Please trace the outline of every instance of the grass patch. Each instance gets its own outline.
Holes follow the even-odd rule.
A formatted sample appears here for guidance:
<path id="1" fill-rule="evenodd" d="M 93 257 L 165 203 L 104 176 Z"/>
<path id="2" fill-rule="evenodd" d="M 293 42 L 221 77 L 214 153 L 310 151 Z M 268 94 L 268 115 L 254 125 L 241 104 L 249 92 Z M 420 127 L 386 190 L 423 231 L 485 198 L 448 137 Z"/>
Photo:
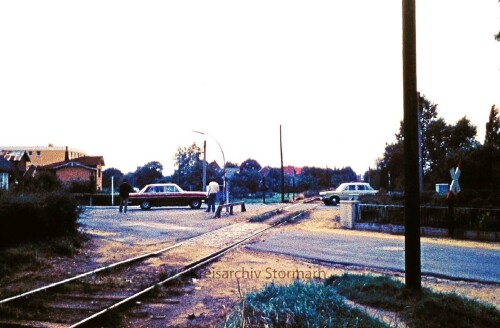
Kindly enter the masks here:
<path id="1" fill-rule="evenodd" d="M 295 222 L 296 221 L 300 218 L 301 219 L 305 218 L 309 216 L 309 213 L 301 212 L 297 211 L 284 213 L 285 212 L 281 209 L 277 209 L 277 210 L 272 211 L 261 214 L 262 215 L 255 216 L 249 219 L 249 222 L 262 222 L 274 217 L 280 215 L 279 219 L 275 221 L 277 222 L 275 223 L 291 222 Z"/>
<path id="2" fill-rule="evenodd" d="M 313 281 L 307 282 L 296 281 L 289 285 L 268 284 L 263 290 L 241 296 L 241 300 L 236 309 L 227 316 L 225 322 L 221 327 L 388 327 L 388 325 L 373 318 L 361 311 L 346 304 L 344 300 L 346 298 L 358 303 L 380 309 L 396 312 L 398 317 L 403 319 L 407 327 L 459 327 L 500 327 L 500 311 L 494 306 L 453 294 L 437 293 L 425 287 L 420 294 L 409 291 L 402 282 L 384 276 L 358 275 L 345 274 L 341 276 L 331 276 L 322 283 Z"/>
<path id="3" fill-rule="evenodd" d="M 399 313 L 409 327 L 500 327 L 500 312 L 493 306 L 452 294 L 436 293 L 425 287 L 420 294 L 416 294 L 406 289 L 403 283 L 387 277 L 377 277 L 369 275 L 351 275 L 345 274 L 341 276 L 333 276 L 326 279 L 325 285 L 334 287 L 340 295 L 358 303 Z"/>
<path id="4" fill-rule="evenodd" d="M 12 245 L 7 247 L 0 247 L 0 277 L 7 277 L 13 273 L 27 271 L 34 271 L 46 265 L 51 257 L 59 256 L 72 257 L 79 251 L 88 238 L 79 233 L 75 233 L 62 237 L 58 237 L 51 240 L 27 243 L 20 243 L 16 245 Z"/>
<path id="5" fill-rule="evenodd" d="M 282 213 L 282 209 L 278 209 L 276 210 L 270 211 L 253 217 L 249 219 L 249 222 L 262 222 L 271 218 L 281 213 Z"/>
<path id="6" fill-rule="evenodd" d="M 232 313 L 224 323 L 224 327 L 353 327 L 387 327 L 384 323 L 372 318 L 360 311 L 347 306 L 342 299 L 336 292 L 334 288 L 317 282 L 310 282 L 302 283 L 297 281 L 287 286 L 269 284 L 262 291 L 246 294 L 237 310 Z"/>

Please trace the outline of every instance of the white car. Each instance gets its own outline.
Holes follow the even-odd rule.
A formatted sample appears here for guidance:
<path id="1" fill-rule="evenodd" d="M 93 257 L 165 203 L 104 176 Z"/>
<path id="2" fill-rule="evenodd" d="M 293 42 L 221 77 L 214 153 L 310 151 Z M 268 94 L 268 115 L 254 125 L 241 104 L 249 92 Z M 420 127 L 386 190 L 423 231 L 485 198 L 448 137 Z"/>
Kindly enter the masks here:
<path id="1" fill-rule="evenodd" d="M 351 182 L 349 183 L 342 183 L 336 190 L 330 191 L 324 191 L 319 193 L 323 202 L 327 205 L 338 205 L 341 200 L 352 200 L 357 199 L 360 195 L 371 194 L 376 194 L 378 191 L 372 188 L 368 183 L 358 182 Z"/>

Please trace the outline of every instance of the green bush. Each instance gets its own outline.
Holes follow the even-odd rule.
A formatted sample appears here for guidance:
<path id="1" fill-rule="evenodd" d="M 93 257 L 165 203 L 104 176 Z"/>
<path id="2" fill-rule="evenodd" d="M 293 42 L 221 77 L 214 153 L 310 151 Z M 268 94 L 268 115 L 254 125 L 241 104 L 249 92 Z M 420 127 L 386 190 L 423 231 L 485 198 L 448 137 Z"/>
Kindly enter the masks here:
<path id="1" fill-rule="evenodd" d="M 30 240 L 30 241 L 43 240 L 62 235 L 76 233 L 77 229 L 77 220 L 82 211 L 72 195 L 62 190 L 57 190 L 52 192 L 42 193 L 24 193 L 17 194 L 3 193 L 0 197 L 0 243 L 5 245 Z"/>
<path id="2" fill-rule="evenodd" d="M 486 327 L 500 327 L 500 312 L 494 306 L 458 296 L 454 294 L 435 293 L 429 289 L 423 288 L 421 293 L 415 293 L 406 288 L 404 284 L 388 277 L 377 277 L 369 275 L 355 275 L 345 274 L 341 276 L 331 276 L 325 280 L 325 284 L 334 288 L 338 293 L 355 302 L 366 305 L 398 312 L 404 320 L 408 327 Z"/>
<path id="3" fill-rule="evenodd" d="M 334 289 L 322 284 L 314 282 L 301 283 L 297 281 L 287 286 L 272 284 L 267 285 L 262 291 L 246 294 L 244 302 L 244 309 L 236 312 L 229 322 L 225 323 L 225 327 L 237 327 L 242 326 L 242 313 L 246 324 L 251 327 L 386 327 L 383 323 L 370 317 L 359 310 L 348 307 Z"/>

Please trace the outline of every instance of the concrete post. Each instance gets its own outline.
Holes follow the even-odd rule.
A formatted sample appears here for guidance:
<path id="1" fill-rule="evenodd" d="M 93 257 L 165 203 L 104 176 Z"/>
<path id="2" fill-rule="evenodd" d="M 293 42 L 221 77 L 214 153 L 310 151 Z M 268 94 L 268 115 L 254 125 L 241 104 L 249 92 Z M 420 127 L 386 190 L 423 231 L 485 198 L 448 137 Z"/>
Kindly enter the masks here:
<path id="1" fill-rule="evenodd" d="M 340 223 L 341 227 L 349 229 L 353 229 L 356 219 L 360 218 L 359 206 L 360 202 L 356 200 L 340 201 Z"/>

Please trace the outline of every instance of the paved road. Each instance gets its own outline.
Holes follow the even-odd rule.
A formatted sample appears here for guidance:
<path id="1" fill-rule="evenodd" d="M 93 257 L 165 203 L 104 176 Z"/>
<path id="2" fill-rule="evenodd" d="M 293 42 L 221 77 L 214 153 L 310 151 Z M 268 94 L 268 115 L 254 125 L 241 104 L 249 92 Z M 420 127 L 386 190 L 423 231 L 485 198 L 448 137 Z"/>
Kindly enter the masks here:
<path id="1" fill-rule="evenodd" d="M 193 237 L 240 221 L 247 217 L 275 209 L 283 206 L 278 204 L 246 204 L 246 213 L 241 213 L 239 208 L 234 209 L 235 216 L 231 216 L 223 210 L 221 219 L 214 219 L 214 214 L 205 212 L 205 204 L 201 209 L 195 210 L 185 207 L 167 207 L 155 208 L 145 211 L 136 206 L 130 207 L 127 213 L 118 213 L 118 207 L 86 207 L 84 213 L 79 221 L 82 230 L 93 237 L 105 239 L 132 245 L 150 245 L 177 241 Z"/>
<path id="2" fill-rule="evenodd" d="M 137 208 L 130 208 L 127 214 L 119 214 L 116 208 L 87 208 L 85 215 L 81 218 L 80 223 L 83 230 L 97 238 L 103 238 L 133 245 L 149 245 L 177 241 L 191 237 L 232 224 L 258 212 L 269 211 L 281 206 L 280 205 L 247 205 L 247 213 L 235 213 L 234 217 L 223 213 L 222 219 L 213 219 L 213 214 L 204 212 L 204 209 L 192 210 L 187 207 L 157 208 L 147 211 L 143 211 Z M 376 233 L 359 232 L 334 229 L 327 233 L 314 232 L 284 228 L 271 233 L 263 241 L 247 246 L 252 249 L 261 250 L 338 263 L 380 268 L 400 271 L 404 271 L 404 241 L 403 237 Z M 468 243 L 446 244 L 427 239 L 422 242 L 422 272 L 442 276 L 500 283 L 500 246 L 497 242 L 493 248 L 475 247 L 481 243 Z"/>
<path id="3" fill-rule="evenodd" d="M 359 233 L 352 231 L 334 230 L 330 233 L 298 231 L 288 229 L 280 231 L 269 236 L 262 242 L 246 246 L 252 249 L 327 261 L 341 264 L 380 268 L 399 271 L 404 271 L 404 239 L 399 236 L 390 236 L 377 233 Z M 446 277 L 500 283 L 500 246 L 492 247 L 476 247 L 480 243 L 457 243 L 452 245 L 438 241 L 421 241 L 421 251 L 422 273 Z"/>

